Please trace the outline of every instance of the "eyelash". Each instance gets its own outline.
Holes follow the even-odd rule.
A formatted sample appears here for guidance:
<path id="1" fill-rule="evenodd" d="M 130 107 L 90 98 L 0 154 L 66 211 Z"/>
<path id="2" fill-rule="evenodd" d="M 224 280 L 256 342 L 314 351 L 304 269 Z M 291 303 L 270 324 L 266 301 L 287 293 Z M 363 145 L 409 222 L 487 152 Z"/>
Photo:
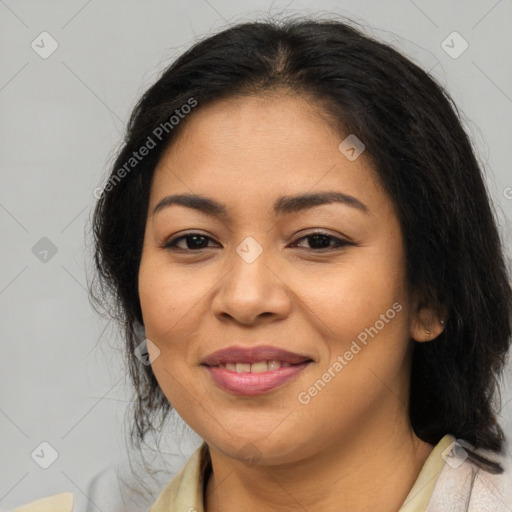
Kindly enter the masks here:
<path id="1" fill-rule="evenodd" d="M 334 240 L 335 244 L 324 248 L 308 249 L 316 253 L 331 251 L 331 250 L 338 249 L 354 244 L 347 241 L 322 232 L 314 232 L 298 239 L 295 243 L 297 243 L 304 239 L 311 238 L 317 235 Z M 188 234 L 168 239 L 161 246 L 162 248 L 176 251 L 195 252 L 210 248 L 211 247 L 202 247 L 198 249 L 191 249 L 187 248 L 185 249 L 177 247 L 176 245 L 180 240 L 195 236 L 199 236 L 206 239 L 213 240 L 211 237 L 200 233 L 188 233 Z"/>

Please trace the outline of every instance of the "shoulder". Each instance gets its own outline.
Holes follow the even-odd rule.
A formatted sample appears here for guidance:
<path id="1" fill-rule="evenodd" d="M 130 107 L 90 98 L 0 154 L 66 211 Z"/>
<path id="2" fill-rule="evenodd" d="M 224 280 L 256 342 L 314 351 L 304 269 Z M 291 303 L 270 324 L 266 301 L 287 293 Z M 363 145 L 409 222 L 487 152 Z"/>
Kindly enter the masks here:
<path id="1" fill-rule="evenodd" d="M 448 510 L 455 512 L 508 512 L 512 510 L 512 460 L 509 453 L 502 455 L 498 455 L 489 451 L 471 449 L 463 440 L 458 439 L 443 456 L 445 462 L 436 484 L 433 494 L 427 508 L 427 512 L 436 512 Z M 503 472 L 496 472 L 492 463 L 497 463 L 503 468 Z"/>
<path id="2" fill-rule="evenodd" d="M 476 467 L 474 477 L 471 494 L 469 500 L 469 512 L 486 510 L 499 511 L 508 511 L 512 510 L 512 468 L 510 455 L 506 456 L 496 457 L 493 458 L 505 469 L 502 473 L 494 473 L 487 470 L 480 465 L 474 463 Z"/>
<path id="3" fill-rule="evenodd" d="M 74 496 L 71 492 L 64 492 L 43 498 L 42 498 L 17 508 L 12 512 L 73 512 Z"/>

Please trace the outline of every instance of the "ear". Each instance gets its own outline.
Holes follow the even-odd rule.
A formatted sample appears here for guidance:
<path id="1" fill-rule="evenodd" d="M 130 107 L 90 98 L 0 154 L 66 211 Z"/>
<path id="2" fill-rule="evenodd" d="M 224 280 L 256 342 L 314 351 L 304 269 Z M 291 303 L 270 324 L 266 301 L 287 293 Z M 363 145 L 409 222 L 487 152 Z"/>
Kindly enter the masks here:
<path id="1" fill-rule="evenodd" d="M 438 337 L 444 330 L 446 323 L 446 315 L 442 315 L 434 309 L 420 302 L 416 307 L 412 317 L 410 335 L 416 342 L 425 342 L 432 341 Z"/>

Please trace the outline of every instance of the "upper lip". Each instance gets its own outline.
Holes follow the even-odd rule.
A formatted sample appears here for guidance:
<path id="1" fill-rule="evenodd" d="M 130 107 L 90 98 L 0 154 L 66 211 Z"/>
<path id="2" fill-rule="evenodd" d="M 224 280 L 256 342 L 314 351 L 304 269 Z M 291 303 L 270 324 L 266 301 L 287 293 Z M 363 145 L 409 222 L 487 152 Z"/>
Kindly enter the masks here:
<path id="1" fill-rule="evenodd" d="M 215 366 L 228 363 L 253 363 L 263 361 L 268 361 L 272 360 L 297 364 L 307 361 L 312 361 L 310 357 L 298 354 L 282 349 L 270 346 L 256 346 L 252 347 L 232 346 L 214 352 L 202 360 L 202 364 L 208 366 Z"/>

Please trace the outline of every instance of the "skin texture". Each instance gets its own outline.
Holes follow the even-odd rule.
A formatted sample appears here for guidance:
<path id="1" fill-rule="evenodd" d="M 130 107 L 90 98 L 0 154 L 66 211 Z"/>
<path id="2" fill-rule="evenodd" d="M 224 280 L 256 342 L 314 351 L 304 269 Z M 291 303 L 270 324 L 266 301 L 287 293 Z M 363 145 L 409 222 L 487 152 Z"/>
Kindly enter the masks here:
<path id="1" fill-rule="evenodd" d="M 365 152 L 352 162 L 337 148 L 343 139 L 312 99 L 284 93 L 231 98 L 200 107 L 190 116 L 159 162 L 153 180 L 139 276 L 139 293 L 147 336 L 160 352 L 151 365 L 165 396 L 185 421 L 209 444 L 213 471 L 206 488 L 206 511 L 306 510 L 395 511 L 401 506 L 433 447 L 414 436 L 407 411 L 412 343 L 433 340 L 443 328 L 431 310 L 416 307 L 420 303 L 407 288 L 403 237 L 393 204 L 381 185 Z M 235 396 L 218 387 L 200 361 L 216 350 L 234 345 L 252 346 L 266 344 L 309 356 L 314 362 L 287 384 L 262 396 Z M 352 195 L 367 206 L 368 214 L 344 204 L 331 203 L 277 217 L 272 208 L 277 197 L 322 191 L 334 191 Z M 402 307 L 357 353 L 306 405 L 298 400 L 349 348 L 359 334 L 375 324 L 396 302 Z M 200 194 L 225 204 L 229 217 L 215 217 L 181 205 L 173 205 L 151 214 L 163 196 L 182 193 Z M 235 250 L 248 235 L 254 238 L 264 251 L 253 263 L 246 263 Z M 199 250 L 182 238 L 179 251 L 161 247 L 172 236 L 197 233 L 207 236 Z M 337 238 L 351 243 L 343 247 L 319 251 L 309 237 L 319 230 L 333 238 L 325 242 L 334 245 Z M 248 450 L 255 455 L 249 464 L 244 456 Z"/>

